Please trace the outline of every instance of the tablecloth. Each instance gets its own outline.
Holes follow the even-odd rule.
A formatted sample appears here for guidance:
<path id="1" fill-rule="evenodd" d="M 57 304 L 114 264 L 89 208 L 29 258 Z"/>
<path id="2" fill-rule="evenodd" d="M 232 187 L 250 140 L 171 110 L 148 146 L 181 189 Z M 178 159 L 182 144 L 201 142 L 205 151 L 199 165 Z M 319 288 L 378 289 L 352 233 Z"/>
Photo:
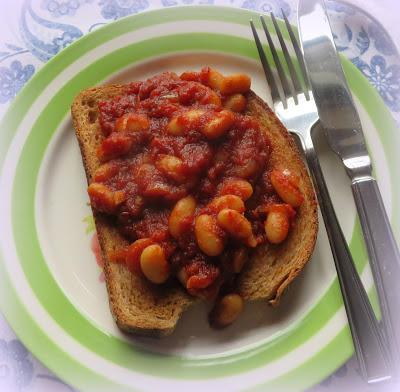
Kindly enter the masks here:
<path id="1" fill-rule="evenodd" d="M 297 0 L 2 0 L 0 6 L 0 118 L 14 98 L 34 74 L 51 58 L 76 39 L 104 24 L 128 15 L 163 7 L 201 5 L 224 5 L 264 12 L 273 11 L 278 17 L 283 9 L 291 22 L 296 23 L 296 12 Z M 397 122 L 400 123 L 400 60 L 396 43 L 400 37 L 400 30 L 397 20 L 398 11 L 397 0 L 348 0 L 347 2 L 331 1 L 327 3 L 331 22 L 338 50 L 351 60 L 377 90 Z M 74 389 L 62 381 L 42 365 L 24 346 L 18 339 L 0 313 L 0 391 L 73 391 Z M 320 392 L 343 391 L 379 391 L 382 387 L 366 386 L 358 376 L 356 360 L 352 358 L 332 375 L 311 390 Z M 35 17 L 27 18 L 27 12 L 31 8 Z"/>

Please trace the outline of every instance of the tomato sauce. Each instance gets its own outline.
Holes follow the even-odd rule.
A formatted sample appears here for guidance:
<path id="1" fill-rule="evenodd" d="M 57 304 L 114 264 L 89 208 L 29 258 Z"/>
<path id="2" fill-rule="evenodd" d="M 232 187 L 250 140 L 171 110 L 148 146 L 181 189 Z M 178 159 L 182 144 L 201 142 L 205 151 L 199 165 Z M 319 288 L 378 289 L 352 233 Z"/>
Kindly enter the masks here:
<path id="1" fill-rule="evenodd" d="M 130 84 L 126 94 L 99 103 L 101 131 L 104 137 L 97 153 L 102 164 L 93 177 L 92 183 L 105 185 L 94 191 L 88 188 L 93 208 L 112 217 L 120 232 L 131 243 L 139 239 L 149 239 L 150 243 L 160 244 L 170 265 L 172 274 L 182 281 L 190 294 L 213 299 L 220 288 L 228 287 L 235 277 L 230 261 L 235 251 L 249 247 L 232 238 L 222 229 L 218 227 L 217 232 L 224 244 L 224 250 L 218 257 L 208 256 L 199 248 L 194 232 L 194 221 L 197 215 L 207 212 L 213 214 L 208 205 L 215 197 L 226 194 L 241 195 L 236 180 L 244 180 L 250 184 L 254 192 L 245 202 L 246 208 L 244 215 L 250 222 L 255 241 L 259 244 L 266 241 L 263 223 L 265 216 L 259 206 L 263 203 L 276 202 L 280 200 L 271 186 L 268 174 L 268 160 L 271 147 L 267 137 L 261 130 L 258 122 L 242 113 L 227 111 L 222 107 L 228 96 L 207 86 L 207 73 L 210 69 L 206 68 L 200 72 L 185 73 L 181 77 L 171 72 L 163 73 L 147 80 Z M 168 219 L 176 202 L 191 194 L 197 201 L 195 213 L 181 222 L 183 233 L 178 239 L 170 235 Z M 222 115 L 226 116 L 230 126 L 219 135 L 202 132 L 212 121 Z M 123 250 L 130 266 L 138 272 L 138 262 L 132 264 L 133 257 L 128 248 Z M 176 119 L 177 128 L 170 128 L 172 119 Z"/>

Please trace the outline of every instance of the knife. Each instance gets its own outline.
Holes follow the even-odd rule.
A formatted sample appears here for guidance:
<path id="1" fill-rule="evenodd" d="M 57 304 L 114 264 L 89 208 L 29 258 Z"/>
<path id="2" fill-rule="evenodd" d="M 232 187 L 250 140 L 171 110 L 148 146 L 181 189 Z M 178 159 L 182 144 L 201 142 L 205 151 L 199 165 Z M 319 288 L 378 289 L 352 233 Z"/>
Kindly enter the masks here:
<path id="1" fill-rule="evenodd" d="M 361 224 L 368 253 L 373 276 L 378 295 L 382 318 L 381 322 L 382 330 L 389 348 L 393 370 L 398 374 L 400 362 L 399 352 L 400 344 L 400 253 L 394 237 L 377 182 L 372 174 L 371 160 L 366 145 L 360 120 L 344 75 L 334 42 L 324 2 L 323 0 L 298 0 L 298 21 L 305 64 L 321 123 L 325 130 L 326 138 L 331 149 L 341 158 L 351 182 L 353 194 Z"/>

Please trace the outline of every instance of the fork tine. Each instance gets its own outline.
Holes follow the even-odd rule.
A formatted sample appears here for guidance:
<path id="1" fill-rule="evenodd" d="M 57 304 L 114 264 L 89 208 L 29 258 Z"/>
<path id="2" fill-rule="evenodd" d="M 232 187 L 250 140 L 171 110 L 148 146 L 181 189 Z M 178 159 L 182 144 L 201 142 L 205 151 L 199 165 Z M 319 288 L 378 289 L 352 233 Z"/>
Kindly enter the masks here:
<path id="1" fill-rule="evenodd" d="M 289 83 L 284 71 L 283 67 L 279 58 L 273 42 L 269 31 L 263 16 L 260 16 L 260 18 L 264 31 L 266 35 L 271 52 L 277 69 L 280 80 L 283 90 L 284 99 L 282 101 L 284 108 L 287 108 L 287 102 L 286 97 L 291 97 L 291 92 L 289 87 Z"/>
<path id="2" fill-rule="evenodd" d="M 250 23 L 252 31 L 254 37 L 258 52 L 268 84 L 271 90 L 272 98 L 274 102 L 281 99 L 275 80 L 275 78 L 273 74 L 270 66 L 265 54 L 260 40 L 252 19 L 251 18 Z"/>
<path id="3" fill-rule="evenodd" d="M 293 85 L 294 86 L 290 85 L 291 91 L 295 104 L 298 104 L 297 93 L 302 92 L 301 86 L 292 61 L 290 55 L 278 24 L 276 20 L 275 15 L 271 11 L 270 15 L 277 35 L 287 64 Z"/>
<path id="4" fill-rule="evenodd" d="M 296 37 L 283 9 L 281 9 L 281 10 L 285 23 L 287 29 L 298 61 L 299 61 L 301 71 L 305 86 L 303 86 L 302 90 L 307 100 L 311 99 L 310 98 L 309 92 L 310 88 L 310 85 L 306 70 L 304 61 L 303 56 L 301 51 Z"/>

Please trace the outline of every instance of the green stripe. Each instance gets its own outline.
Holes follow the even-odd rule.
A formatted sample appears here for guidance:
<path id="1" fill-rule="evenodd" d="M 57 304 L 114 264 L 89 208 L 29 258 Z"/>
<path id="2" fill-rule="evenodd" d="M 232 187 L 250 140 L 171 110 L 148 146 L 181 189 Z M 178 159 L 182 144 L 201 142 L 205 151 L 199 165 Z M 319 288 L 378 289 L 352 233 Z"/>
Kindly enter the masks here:
<path id="1" fill-rule="evenodd" d="M 257 16 L 254 12 L 227 7 L 203 6 L 193 7 L 177 7 L 146 12 L 121 19 L 87 34 L 70 45 L 49 61 L 37 72 L 17 96 L 2 120 L 0 129 L 2 129 L 0 148 L 0 168 L 2 165 L 5 154 L 14 134 L 13 130 L 17 128 L 22 118 L 14 113 L 25 113 L 32 104 L 32 99 L 42 92 L 47 84 L 52 80 L 64 69 L 86 53 L 110 40 L 127 33 L 141 29 L 145 27 L 177 21 L 197 20 L 220 21 L 248 26 L 249 19 Z M 283 21 L 278 21 L 285 38 L 289 39 Z M 265 17 L 271 32 L 274 32 L 272 22 L 269 17 Z M 256 24 L 260 25 L 257 19 Z"/>
<path id="2" fill-rule="evenodd" d="M 33 201 L 37 172 L 46 146 L 55 129 L 65 115 L 65 108 L 79 90 L 85 87 L 96 83 L 118 69 L 155 53 L 160 54 L 160 49 L 171 43 L 158 40 L 157 51 L 150 51 L 145 47 L 131 47 L 118 51 L 115 62 L 106 58 L 101 61 L 101 67 L 97 70 L 98 63 L 88 68 L 96 72 L 82 71 L 54 97 L 50 105 L 54 105 L 54 111 L 43 112 L 34 127 L 29 140 L 24 148 L 24 154 L 19 165 L 14 191 L 15 196 L 23 195 L 25 203 L 20 202 L 20 197 L 15 198 L 16 204 L 12 207 L 15 218 L 14 232 L 19 242 L 18 248 L 26 275 L 41 301 L 45 303 L 56 320 L 78 340 L 85 340 L 84 344 L 104 357 L 111 356 L 121 365 L 157 375 L 174 376 L 171 371 L 185 373 L 176 375 L 185 378 L 199 377 L 200 371 L 204 377 L 215 377 L 247 370 L 264 364 L 289 351 L 309 338 L 327 322 L 335 310 L 341 306 L 340 294 L 336 281 L 314 309 L 319 312 L 312 312 L 282 335 L 263 347 L 252 351 L 250 358 L 244 358 L 250 353 L 244 353 L 224 359 L 233 363 L 223 363 L 220 357 L 212 361 L 184 360 L 141 352 L 114 338 L 109 337 L 93 327 L 78 313 L 76 321 L 78 328 L 68 321 L 64 311 L 71 318 L 71 314 L 77 313 L 72 304 L 65 298 L 50 274 L 41 254 L 37 237 L 32 238 L 32 243 L 25 241 L 34 233 Z M 199 11 L 204 14 L 183 9 L 165 10 L 129 18 L 99 30 L 79 41 L 51 61 L 38 73 L 19 96 L 5 119 L 9 139 L 5 138 L 8 143 L 21 118 L 18 114 L 29 108 L 34 98 L 33 91 L 37 95 L 59 72 L 75 60 L 80 55 L 109 39 L 132 29 L 132 21 L 135 28 L 146 26 L 153 17 L 153 23 L 159 23 L 161 14 L 164 21 L 182 18 L 223 20 L 244 24 L 252 13 L 229 9 L 217 12 L 217 8 L 202 7 Z M 250 50 L 248 41 L 235 38 L 232 46 L 232 37 L 219 37 L 219 42 L 214 41 L 214 36 L 198 35 L 186 35 L 187 43 L 174 37 L 173 50 L 200 49 L 222 51 L 236 53 L 253 58 L 257 58 L 254 48 Z M 358 230 L 353 234 L 352 249 L 358 256 L 363 249 Z M 34 346 L 37 330 L 25 334 L 26 339 Z M 346 357 L 338 355 L 329 359 L 328 363 L 338 364 Z M 310 382 L 318 377 L 322 377 L 322 372 L 314 368 L 314 373 L 310 375 Z M 28 261 L 33 259 L 40 272 L 36 273 Z M 365 252 L 358 259 L 358 267 L 365 263 Z M 36 141 L 31 140 L 39 128 L 43 132 Z M 51 284 L 52 294 L 40 287 Z M 37 347 L 36 355 L 43 352 L 44 343 Z M 363 84 L 359 94 L 364 93 L 366 81 L 362 80 Z M 351 347 L 351 340 L 347 333 L 347 347 Z M 13 319 L 12 312 L 8 311 L 7 317 Z M 120 58 L 126 50 L 128 57 Z M 378 107 L 384 106 L 378 98 Z M 24 184 L 18 182 L 22 179 L 28 181 Z M 71 375 L 65 376 L 68 380 L 72 380 Z M 18 314 L 25 312 L 19 308 Z M 77 371 L 81 364 L 76 363 Z M 29 175 L 24 176 L 25 169 Z"/>
<path id="3" fill-rule="evenodd" d="M 59 376 L 80 390 L 95 391 L 114 391 L 114 390 L 131 392 L 135 389 L 130 388 L 128 389 L 118 384 L 112 382 L 107 378 L 87 368 L 85 364 L 77 363 L 77 359 L 60 349 L 58 342 L 54 342 L 46 335 L 41 327 L 36 322 L 20 301 L 18 296 L 4 267 L 4 263 L 0 261 L 0 272 L 1 280 L 0 295 L 1 309 L 8 321 L 12 323 L 12 328 L 17 335 L 24 343 L 27 348 L 33 353 L 51 370 Z"/>
<path id="4" fill-rule="evenodd" d="M 282 335 L 262 347 L 232 356 L 214 359 L 190 360 L 170 356 L 167 363 L 165 357 L 132 349 L 132 346 L 124 341 L 111 337 L 94 327 L 86 318 L 82 316 L 59 288 L 51 274 L 42 254 L 35 226 L 34 209 L 35 190 L 39 169 L 48 144 L 59 124 L 65 118 L 73 98 L 82 88 L 93 85 L 130 64 L 150 57 L 155 53 L 159 54 L 189 50 L 213 50 L 237 54 L 252 58 L 258 57 L 253 47 L 247 40 L 222 35 L 206 34 L 184 34 L 152 39 L 117 50 L 98 60 L 79 73 L 58 91 L 37 119 L 23 149 L 16 173 L 13 210 L 14 232 L 19 257 L 28 280 L 39 300 L 58 324 L 83 345 L 100 355 L 122 366 L 153 374 L 179 378 L 199 378 L 199 368 L 207 371 L 204 376 L 220 377 L 245 371 L 264 364 L 280 357 L 302 343 L 320 328 L 342 304 L 338 288 L 331 290 L 314 312 Z M 32 257 L 36 263 L 31 263 Z"/>
<path id="5" fill-rule="evenodd" d="M 170 51 L 199 50 L 207 49 L 238 54 L 248 57 L 258 57 L 254 49 L 247 40 L 225 36 L 202 34 L 187 34 L 152 39 L 120 49 L 100 59 L 79 73 L 58 92 L 40 115 L 32 130 L 23 150 L 16 177 L 14 195 L 24 195 L 15 198 L 16 202 L 13 208 L 15 226 L 14 231 L 19 255 L 27 278 L 42 304 L 60 325 L 79 342 L 100 355 L 120 365 L 152 374 L 154 368 L 152 364 L 160 362 L 156 372 L 167 377 L 188 378 L 199 378 L 198 368 L 207 368 L 207 377 L 212 376 L 216 377 L 248 370 L 271 361 L 282 356 L 302 343 L 321 327 L 341 305 L 338 288 L 328 293 L 331 297 L 328 302 L 325 298 L 313 310 L 310 323 L 304 320 L 295 328 L 260 348 L 233 356 L 228 357 L 229 362 L 235 359 L 234 363 L 226 364 L 227 358 L 183 361 L 180 357 L 170 357 L 167 365 L 162 356 L 139 352 L 140 364 L 135 362 L 131 346 L 125 342 L 108 336 L 91 325 L 74 307 L 58 288 L 44 260 L 34 226 L 34 207 L 33 203 L 38 173 L 43 156 L 51 137 L 66 113 L 74 96 L 83 88 L 94 84 L 132 63 L 151 57 L 153 53 L 162 54 Z M 360 270 L 365 263 L 365 257 L 357 258 Z M 36 261 L 35 265 L 29 262 L 33 255 Z M 183 374 L 181 366 L 190 367 Z M 25 238 L 32 238 L 29 243 Z M 362 250 L 360 246 L 356 255 Z M 327 312 L 323 318 L 323 311 Z"/>
<path id="6" fill-rule="evenodd" d="M 332 358 L 341 358 L 343 362 L 351 357 L 353 353 L 352 346 L 348 344 L 350 332 L 347 326 L 317 354 L 294 370 L 269 382 L 261 384 L 248 390 L 264 392 L 268 389 L 275 392 L 282 391 L 301 391 L 307 389 L 310 385 L 310 378 L 314 378 L 314 380 L 318 382 L 336 370 L 340 364 L 332 360 Z"/>
<path id="7" fill-rule="evenodd" d="M 358 70 L 355 65 L 348 61 L 342 61 L 343 66 L 348 83 L 352 91 L 355 90 L 366 89 L 365 93 L 356 95 L 362 105 L 369 114 L 374 113 L 371 117 L 373 125 L 376 129 L 380 130 L 379 135 L 391 171 L 396 170 L 399 166 L 397 162 L 399 161 L 400 132 L 390 112 L 384 104 L 377 90 L 367 83 L 363 75 Z M 392 205 L 391 222 L 397 241 L 400 242 L 400 205 L 399 201 L 400 187 L 400 182 L 396 180 L 399 176 L 394 174 L 390 182 L 392 189 L 392 196 L 391 194 Z M 371 146 L 370 154 L 373 156 L 373 146 Z M 381 105 L 377 108 L 378 101 Z"/>

